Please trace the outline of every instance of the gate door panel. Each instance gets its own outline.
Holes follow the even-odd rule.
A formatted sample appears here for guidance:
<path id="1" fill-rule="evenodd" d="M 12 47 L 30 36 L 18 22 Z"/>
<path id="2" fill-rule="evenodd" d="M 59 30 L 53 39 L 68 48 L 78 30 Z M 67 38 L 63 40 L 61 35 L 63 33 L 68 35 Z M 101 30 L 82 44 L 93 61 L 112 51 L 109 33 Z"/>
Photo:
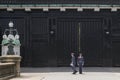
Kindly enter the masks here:
<path id="1" fill-rule="evenodd" d="M 71 59 L 70 60 L 71 56 L 70 53 L 73 52 L 77 53 L 78 48 L 77 45 L 78 47 L 77 42 L 78 42 L 77 39 L 77 29 L 78 25 L 77 21 L 72 20 L 74 19 L 68 18 L 70 19 L 66 18 L 59 18 L 57 24 L 57 62 L 58 66 L 69 66 L 70 61 Z"/>
<path id="2" fill-rule="evenodd" d="M 37 66 L 35 67 L 44 66 L 48 66 L 48 59 L 49 53 L 48 55 L 49 50 L 48 52 L 48 46 L 49 38 L 48 31 L 49 29 L 47 23 L 47 18 L 43 17 L 44 18 L 38 17 L 32 17 L 31 22 L 32 23 L 31 26 L 31 34 L 30 32 L 31 36 L 31 40 L 30 38 L 32 45 L 31 44 L 32 50 L 32 66 Z"/>
<path id="3" fill-rule="evenodd" d="M 81 41 L 81 51 L 83 54 L 85 58 L 85 65 L 88 66 L 101 66 L 102 64 L 103 47 L 103 30 L 102 26 L 101 21 L 100 19 L 83 19 L 85 20 L 81 20 L 80 25 L 81 32 L 81 36 L 80 41 L 81 39 L 80 43 Z"/>
<path id="4" fill-rule="evenodd" d="M 113 61 L 112 59 L 113 66 L 120 66 L 120 18 L 118 17 L 114 19 L 113 18 L 113 23 L 111 27 L 112 32 L 111 30 L 112 35 L 111 40 L 112 44 L 111 42 L 112 46 L 112 57 Z"/>
<path id="5" fill-rule="evenodd" d="M 102 23 L 100 19 L 79 19 L 75 18 L 77 19 L 65 18 L 61 18 L 58 20 L 57 29 L 57 47 L 59 52 L 57 52 L 58 54 L 58 59 L 57 57 L 58 63 L 59 66 L 64 65 L 69 65 L 71 56 L 70 55 L 71 52 L 75 52 L 77 55 L 75 56 L 77 56 L 79 51 L 79 46 L 80 48 L 80 50 L 83 54 L 85 58 L 85 65 L 88 66 L 101 66 L 102 64 L 103 45 L 103 30 L 102 26 L 101 22 Z M 79 26 L 80 28 L 80 36 L 79 33 Z"/>

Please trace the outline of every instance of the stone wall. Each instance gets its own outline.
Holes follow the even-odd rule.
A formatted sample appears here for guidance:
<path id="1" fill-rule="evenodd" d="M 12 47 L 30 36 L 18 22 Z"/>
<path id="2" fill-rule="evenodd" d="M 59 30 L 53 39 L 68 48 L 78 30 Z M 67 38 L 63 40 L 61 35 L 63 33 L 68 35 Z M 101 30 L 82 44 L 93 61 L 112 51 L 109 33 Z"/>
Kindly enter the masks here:
<path id="1" fill-rule="evenodd" d="M 9 78 L 15 77 L 19 77 L 20 75 L 20 65 L 21 57 L 20 56 L 12 55 L 8 55 L 4 56 L 0 56 L 0 80 L 5 80 Z"/>
<path id="2" fill-rule="evenodd" d="M 0 63 L 0 80 L 5 80 L 16 76 L 15 63 Z"/>

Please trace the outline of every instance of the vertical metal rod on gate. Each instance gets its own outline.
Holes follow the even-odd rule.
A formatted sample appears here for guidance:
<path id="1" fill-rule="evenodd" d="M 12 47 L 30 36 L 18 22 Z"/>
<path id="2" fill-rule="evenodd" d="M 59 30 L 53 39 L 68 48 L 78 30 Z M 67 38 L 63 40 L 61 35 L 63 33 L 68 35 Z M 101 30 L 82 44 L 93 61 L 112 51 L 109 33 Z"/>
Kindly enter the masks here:
<path id="1" fill-rule="evenodd" d="M 78 52 L 80 53 L 80 30 L 81 32 L 80 27 L 80 23 L 78 23 L 78 36 L 79 42 L 78 40 L 79 45 L 78 43 L 78 50 L 79 48 Z"/>

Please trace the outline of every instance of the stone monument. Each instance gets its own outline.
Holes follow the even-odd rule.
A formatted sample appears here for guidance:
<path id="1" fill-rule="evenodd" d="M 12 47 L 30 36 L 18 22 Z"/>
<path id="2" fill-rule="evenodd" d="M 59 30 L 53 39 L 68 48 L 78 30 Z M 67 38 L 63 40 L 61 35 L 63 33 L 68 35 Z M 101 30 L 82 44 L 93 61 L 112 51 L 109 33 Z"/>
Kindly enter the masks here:
<path id="1" fill-rule="evenodd" d="M 20 63 L 21 59 L 20 52 L 20 45 L 21 45 L 19 40 L 19 36 L 17 30 L 18 29 L 14 29 L 13 26 L 14 25 L 12 21 L 10 21 L 9 24 L 9 29 L 5 29 L 3 37 L 2 44 L 1 43 L 2 47 L 2 52 L 0 53 L 2 53 L 0 58 L 0 62 L 4 63 L 8 63 L 11 62 L 15 63 L 15 68 L 16 76 L 20 76 Z"/>

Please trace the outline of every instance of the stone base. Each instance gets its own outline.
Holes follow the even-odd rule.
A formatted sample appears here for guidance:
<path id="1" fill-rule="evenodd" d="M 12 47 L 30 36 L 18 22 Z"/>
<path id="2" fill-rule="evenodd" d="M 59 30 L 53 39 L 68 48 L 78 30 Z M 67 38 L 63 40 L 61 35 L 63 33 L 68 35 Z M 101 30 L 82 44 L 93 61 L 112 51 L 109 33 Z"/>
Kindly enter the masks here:
<path id="1" fill-rule="evenodd" d="M 16 77 L 19 77 L 20 75 L 20 66 L 21 56 L 13 55 L 7 55 L 5 56 L 1 56 L 0 58 L 0 62 L 5 63 L 11 63 L 11 62 L 15 63 L 15 67 Z"/>

